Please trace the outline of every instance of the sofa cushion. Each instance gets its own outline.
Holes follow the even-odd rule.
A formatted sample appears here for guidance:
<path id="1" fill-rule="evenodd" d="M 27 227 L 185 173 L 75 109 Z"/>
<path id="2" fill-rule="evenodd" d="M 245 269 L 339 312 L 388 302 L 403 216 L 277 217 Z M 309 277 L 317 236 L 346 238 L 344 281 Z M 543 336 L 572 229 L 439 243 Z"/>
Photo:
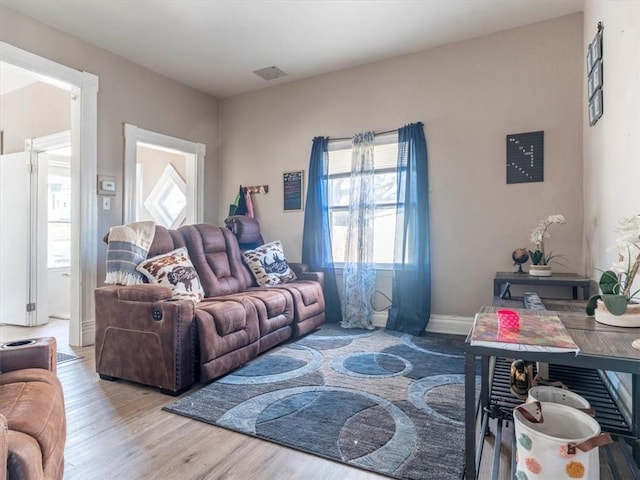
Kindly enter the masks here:
<path id="1" fill-rule="evenodd" d="M 237 240 L 231 231 L 218 226 L 208 224 L 184 225 L 179 230 L 183 236 L 192 261 L 200 277 L 206 298 L 238 293 L 244 291 L 254 281 L 242 260 Z"/>
<path id="2" fill-rule="evenodd" d="M 188 299 L 196 303 L 200 302 L 204 297 L 204 292 L 198 274 L 189 258 L 186 248 L 183 247 L 170 252 L 153 257 L 142 262 L 138 265 L 137 269 L 146 276 L 150 283 L 164 285 L 172 289 L 172 300 Z"/>
<path id="3" fill-rule="evenodd" d="M 200 381 L 205 382 L 220 376 L 256 357 L 258 353 L 260 333 L 255 305 L 247 298 L 239 297 L 234 299 L 214 300 L 208 300 L 199 304 L 195 311 L 199 342 Z"/>
<path id="4" fill-rule="evenodd" d="M 156 225 L 153 241 L 149 249 L 148 256 L 149 258 L 172 251 L 181 247 L 185 247 L 185 243 L 183 237 L 177 230 L 172 230 L 160 225 Z"/>
<path id="5" fill-rule="evenodd" d="M 279 285 L 296 279 L 296 275 L 290 268 L 284 255 L 282 244 L 278 241 L 272 241 L 253 250 L 248 250 L 243 254 L 243 258 L 254 276 L 256 281 L 259 286 L 266 286 Z"/>

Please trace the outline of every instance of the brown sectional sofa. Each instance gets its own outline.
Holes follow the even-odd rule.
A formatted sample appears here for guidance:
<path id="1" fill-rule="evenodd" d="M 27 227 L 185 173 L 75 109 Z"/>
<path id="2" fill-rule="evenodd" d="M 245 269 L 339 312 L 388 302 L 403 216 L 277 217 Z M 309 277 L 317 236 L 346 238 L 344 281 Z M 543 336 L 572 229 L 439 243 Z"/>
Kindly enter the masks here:
<path id="1" fill-rule="evenodd" d="M 278 286 L 258 287 L 251 272 L 243 262 L 239 241 L 230 229 L 208 224 L 196 224 L 169 230 L 158 225 L 147 257 L 152 257 L 185 246 L 205 292 L 205 300 L 195 305 L 189 300 L 171 300 L 172 292 L 168 287 L 152 284 L 143 284 L 127 286 L 109 285 L 96 289 L 96 370 L 104 380 L 124 379 L 160 388 L 165 393 L 178 394 L 192 386 L 196 381 L 206 382 L 226 374 L 276 345 L 292 337 L 303 335 L 315 329 L 325 321 L 321 273 L 305 271 L 304 267 L 290 264 L 298 277 L 295 281 Z"/>

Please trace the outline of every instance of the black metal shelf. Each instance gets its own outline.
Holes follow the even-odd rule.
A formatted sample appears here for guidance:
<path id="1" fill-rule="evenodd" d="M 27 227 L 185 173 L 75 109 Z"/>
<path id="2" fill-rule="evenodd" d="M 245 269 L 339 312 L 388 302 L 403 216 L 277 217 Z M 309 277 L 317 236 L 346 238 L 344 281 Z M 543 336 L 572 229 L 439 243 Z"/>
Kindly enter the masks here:
<path id="1" fill-rule="evenodd" d="M 569 390 L 585 398 L 595 411 L 595 417 L 604 432 L 608 432 L 615 436 L 634 439 L 631 427 L 620 410 L 603 381 L 599 370 L 551 364 L 549 368 L 549 376 L 551 380 L 563 382 Z M 514 408 L 524 402 L 513 396 L 510 390 L 510 369 L 511 361 L 503 358 L 496 358 L 493 373 L 490 396 L 490 405 L 498 407 L 501 412 L 512 412 Z"/>
<path id="2" fill-rule="evenodd" d="M 601 448 L 601 473 L 606 472 L 603 478 L 618 480 L 640 480 L 640 471 L 634 459 L 630 448 L 623 439 L 634 439 L 631 427 L 608 390 L 598 370 L 550 364 L 549 369 L 549 377 L 555 381 L 561 381 L 572 391 L 588 400 L 595 412 L 595 417 L 604 432 L 608 432 L 619 441 Z M 492 431 L 495 436 L 493 456 L 491 463 L 491 480 L 498 480 L 506 477 L 500 472 L 502 441 L 503 435 L 511 434 L 514 443 L 513 428 L 513 409 L 524 402 L 513 396 L 510 390 L 510 366 L 512 361 L 504 358 L 494 358 L 489 393 L 489 408 L 480 413 L 482 437 L 487 437 Z M 512 443 L 510 449 L 510 461 L 506 466 L 509 470 L 509 478 L 515 478 L 516 454 L 516 444 Z M 477 462 L 483 454 L 484 441 L 478 445 Z"/>

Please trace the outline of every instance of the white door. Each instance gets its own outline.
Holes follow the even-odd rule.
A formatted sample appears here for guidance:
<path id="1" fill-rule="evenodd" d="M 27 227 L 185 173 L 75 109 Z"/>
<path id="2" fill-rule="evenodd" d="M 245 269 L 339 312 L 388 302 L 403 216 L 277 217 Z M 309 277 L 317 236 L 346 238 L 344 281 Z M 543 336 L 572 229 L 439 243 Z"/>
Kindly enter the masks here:
<path id="1" fill-rule="evenodd" d="M 51 147 L 44 151 L 37 151 L 39 179 L 43 177 L 43 167 L 47 166 L 46 182 L 40 182 L 39 193 L 46 196 L 46 204 L 41 204 L 47 211 L 46 218 L 39 219 L 42 223 L 39 227 L 38 245 L 46 245 L 46 259 L 47 288 L 46 297 L 48 305 L 46 322 L 51 317 L 66 319 L 70 318 L 71 304 L 71 277 L 70 273 L 71 257 L 71 195 L 70 146 L 66 137 L 60 148 Z M 68 138 L 70 133 L 66 132 Z"/>
<path id="2" fill-rule="evenodd" d="M 27 326 L 33 325 L 34 302 L 32 296 L 31 269 L 34 257 L 32 235 L 32 205 L 31 201 L 32 183 L 30 152 L 20 152 L 0 156 L 0 296 L 0 323 Z"/>

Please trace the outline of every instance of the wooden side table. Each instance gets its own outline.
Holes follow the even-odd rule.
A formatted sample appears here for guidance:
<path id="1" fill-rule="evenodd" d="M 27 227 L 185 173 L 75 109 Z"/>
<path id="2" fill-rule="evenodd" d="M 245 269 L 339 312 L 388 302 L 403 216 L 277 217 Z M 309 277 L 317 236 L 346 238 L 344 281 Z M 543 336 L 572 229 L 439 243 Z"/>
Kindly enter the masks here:
<path id="1" fill-rule="evenodd" d="M 508 272 L 498 272 L 495 274 L 493 287 L 494 291 L 493 295 L 496 297 L 500 295 L 502 285 L 507 283 L 540 286 L 551 286 L 572 287 L 573 299 L 578 299 L 577 289 L 582 287 L 583 299 L 587 300 L 590 296 L 590 284 L 591 280 L 572 273 L 554 273 L 549 277 L 540 277 L 532 276 L 526 273 Z"/>

